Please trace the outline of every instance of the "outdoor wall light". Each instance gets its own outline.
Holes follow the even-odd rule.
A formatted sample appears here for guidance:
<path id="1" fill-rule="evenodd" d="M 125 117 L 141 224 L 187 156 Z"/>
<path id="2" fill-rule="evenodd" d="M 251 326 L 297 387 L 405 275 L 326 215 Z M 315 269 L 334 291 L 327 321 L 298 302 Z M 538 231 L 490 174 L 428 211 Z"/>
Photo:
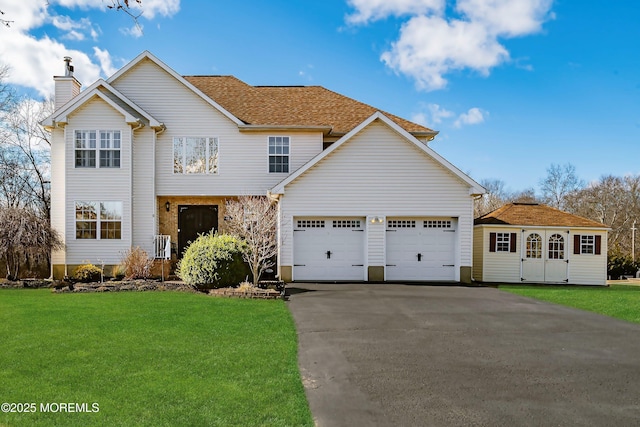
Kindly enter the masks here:
<path id="1" fill-rule="evenodd" d="M 166 211 L 168 212 L 170 211 L 171 205 L 169 201 L 168 200 L 165 204 Z"/>
<path id="2" fill-rule="evenodd" d="M 383 219 L 379 217 L 376 216 L 376 217 L 371 218 L 370 222 L 373 224 L 378 223 L 382 223 L 383 221 Z"/>

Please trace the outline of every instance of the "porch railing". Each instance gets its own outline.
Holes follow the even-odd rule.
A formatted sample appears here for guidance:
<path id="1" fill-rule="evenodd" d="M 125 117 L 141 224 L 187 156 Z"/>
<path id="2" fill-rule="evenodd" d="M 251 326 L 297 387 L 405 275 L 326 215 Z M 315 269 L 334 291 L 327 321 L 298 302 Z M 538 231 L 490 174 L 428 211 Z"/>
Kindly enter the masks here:
<path id="1" fill-rule="evenodd" d="M 154 238 L 154 249 L 155 247 L 154 256 L 155 259 L 171 259 L 171 235 L 155 235 Z"/>

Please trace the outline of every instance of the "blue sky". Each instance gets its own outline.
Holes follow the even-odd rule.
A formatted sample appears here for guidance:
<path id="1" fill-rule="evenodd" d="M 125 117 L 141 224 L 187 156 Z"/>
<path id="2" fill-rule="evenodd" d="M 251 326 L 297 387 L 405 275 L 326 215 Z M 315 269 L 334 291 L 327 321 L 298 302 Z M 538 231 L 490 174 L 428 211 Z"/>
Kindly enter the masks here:
<path id="1" fill-rule="evenodd" d="M 52 91 L 52 76 L 63 72 L 62 56 L 73 56 L 76 74 L 86 88 L 99 76 L 106 77 L 144 50 L 149 50 L 182 75 L 232 74 L 252 85 L 320 85 L 440 131 L 431 147 L 476 180 L 501 179 L 511 191 L 536 188 L 551 164 L 573 163 L 580 178 L 588 182 L 605 175 L 640 174 L 640 3 L 636 0 L 431 0 L 217 1 L 142 0 L 141 35 L 126 14 L 105 10 L 111 0 L 50 0 L 48 8 L 43 0 L 0 0 L 0 8 L 13 23 L 10 28 L 0 28 L 0 62 L 12 66 L 10 82 L 36 97 Z"/>

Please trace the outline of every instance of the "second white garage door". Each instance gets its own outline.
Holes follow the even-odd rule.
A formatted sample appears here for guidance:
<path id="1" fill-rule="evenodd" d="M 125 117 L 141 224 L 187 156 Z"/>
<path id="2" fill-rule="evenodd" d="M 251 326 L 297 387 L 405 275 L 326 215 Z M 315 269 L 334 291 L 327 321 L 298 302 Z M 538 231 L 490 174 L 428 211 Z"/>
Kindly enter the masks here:
<path id="1" fill-rule="evenodd" d="M 438 281 L 440 280 L 451 281 L 456 279 L 455 257 L 457 222 L 455 218 L 389 218 L 387 222 L 386 239 L 386 280 Z"/>
<path id="2" fill-rule="evenodd" d="M 297 281 L 364 281 L 365 237 L 365 218 L 294 218 L 294 266 L 293 279 Z"/>

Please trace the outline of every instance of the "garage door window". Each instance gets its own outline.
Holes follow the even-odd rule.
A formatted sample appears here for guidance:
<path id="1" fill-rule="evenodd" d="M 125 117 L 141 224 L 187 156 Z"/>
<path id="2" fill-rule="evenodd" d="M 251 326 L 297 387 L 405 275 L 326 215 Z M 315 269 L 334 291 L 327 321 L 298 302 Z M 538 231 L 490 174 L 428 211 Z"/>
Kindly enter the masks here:
<path id="1" fill-rule="evenodd" d="M 415 228 L 416 226 L 416 221 L 414 220 L 389 220 L 388 223 L 388 228 Z"/>
<path id="2" fill-rule="evenodd" d="M 452 224 L 451 220 L 425 220 L 423 224 L 424 228 L 451 228 Z"/>
<path id="3" fill-rule="evenodd" d="M 325 226 L 325 221 L 323 220 L 298 220 L 297 223 L 297 228 L 324 228 Z"/>
<path id="4" fill-rule="evenodd" d="M 361 226 L 361 221 L 359 220 L 333 220 L 333 228 L 360 228 Z"/>

